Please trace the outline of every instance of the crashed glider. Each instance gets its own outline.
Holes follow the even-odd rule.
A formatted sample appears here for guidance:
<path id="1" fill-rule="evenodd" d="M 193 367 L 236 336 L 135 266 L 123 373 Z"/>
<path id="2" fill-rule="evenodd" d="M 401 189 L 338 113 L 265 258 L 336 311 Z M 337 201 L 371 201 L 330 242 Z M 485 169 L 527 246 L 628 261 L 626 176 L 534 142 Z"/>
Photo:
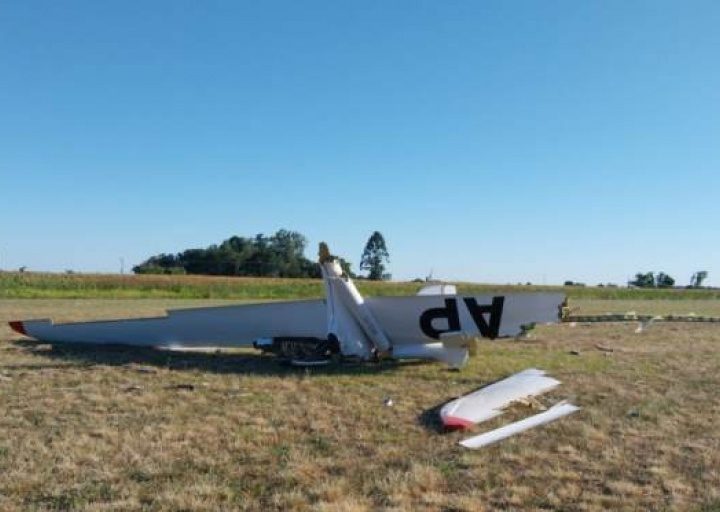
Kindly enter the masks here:
<path id="1" fill-rule="evenodd" d="M 326 295 L 324 299 L 171 310 L 164 317 L 57 324 L 47 319 L 10 322 L 10 326 L 19 333 L 49 343 L 117 344 L 163 348 L 234 347 L 252 346 L 265 352 L 273 353 L 296 364 L 323 364 L 336 355 L 371 360 L 386 357 L 443 361 L 454 368 L 463 366 L 476 339 L 517 336 L 527 324 L 557 322 L 565 296 L 560 293 L 517 293 L 471 296 L 459 296 L 452 285 L 436 285 L 425 287 L 418 296 L 363 298 L 350 278 L 344 274 L 336 258 L 331 256 L 325 244 L 321 244 L 320 260 Z"/>

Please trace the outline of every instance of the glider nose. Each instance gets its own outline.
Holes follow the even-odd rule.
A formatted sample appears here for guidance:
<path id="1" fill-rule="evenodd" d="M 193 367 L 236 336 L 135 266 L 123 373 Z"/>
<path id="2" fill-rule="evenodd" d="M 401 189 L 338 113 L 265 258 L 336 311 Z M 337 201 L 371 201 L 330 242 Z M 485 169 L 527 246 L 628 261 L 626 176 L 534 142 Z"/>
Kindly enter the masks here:
<path id="1" fill-rule="evenodd" d="M 23 335 L 27 335 L 22 321 L 9 321 L 9 326 L 16 332 Z"/>

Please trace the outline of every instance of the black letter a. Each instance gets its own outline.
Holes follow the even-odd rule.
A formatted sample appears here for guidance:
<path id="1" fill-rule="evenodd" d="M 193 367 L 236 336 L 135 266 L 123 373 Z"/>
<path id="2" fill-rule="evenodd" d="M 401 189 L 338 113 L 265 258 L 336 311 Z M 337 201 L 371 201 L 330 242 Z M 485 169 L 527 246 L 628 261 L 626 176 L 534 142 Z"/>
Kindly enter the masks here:
<path id="1" fill-rule="evenodd" d="M 477 327 L 480 332 L 481 336 L 493 339 L 497 337 L 499 333 L 504 301 L 504 297 L 494 297 L 491 305 L 485 305 L 479 306 L 474 298 L 464 298 L 464 301 Z M 489 313 L 489 322 L 485 321 L 484 313 Z"/>
<path id="2" fill-rule="evenodd" d="M 423 333 L 430 338 L 439 339 L 442 332 L 460 331 L 460 323 L 456 299 L 445 299 L 445 307 L 433 308 L 427 310 L 422 313 L 420 317 L 420 327 Z M 439 330 L 433 327 L 433 320 L 442 318 L 447 319 L 448 329 L 444 330 Z"/>

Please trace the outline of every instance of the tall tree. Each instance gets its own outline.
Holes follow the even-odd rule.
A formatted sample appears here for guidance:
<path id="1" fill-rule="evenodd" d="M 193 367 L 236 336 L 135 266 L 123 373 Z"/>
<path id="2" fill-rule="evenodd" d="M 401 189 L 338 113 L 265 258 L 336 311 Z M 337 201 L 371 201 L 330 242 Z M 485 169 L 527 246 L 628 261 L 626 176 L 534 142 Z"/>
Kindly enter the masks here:
<path id="1" fill-rule="evenodd" d="M 368 240 L 361 258 L 360 270 L 368 270 L 368 279 L 373 280 L 381 280 L 387 278 L 385 271 L 386 269 L 385 263 L 389 263 L 389 255 L 383 235 L 379 232 L 375 231 Z"/>
<path id="2" fill-rule="evenodd" d="M 699 288 L 702 286 L 702 282 L 708 277 L 708 271 L 696 271 L 691 278 L 690 287 L 695 288 Z"/>

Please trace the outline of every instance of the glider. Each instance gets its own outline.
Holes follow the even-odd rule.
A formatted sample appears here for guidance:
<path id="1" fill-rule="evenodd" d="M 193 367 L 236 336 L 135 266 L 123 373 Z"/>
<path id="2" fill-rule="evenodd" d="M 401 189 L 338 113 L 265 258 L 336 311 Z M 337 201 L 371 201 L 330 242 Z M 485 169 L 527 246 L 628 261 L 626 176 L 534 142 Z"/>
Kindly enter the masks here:
<path id="1" fill-rule="evenodd" d="M 292 301 L 174 310 L 161 317 L 57 324 L 47 319 L 10 322 L 10 326 L 18 333 L 49 343 L 119 344 L 162 348 L 253 347 L 300 365 L 326 364 L 335 355 L 371 361 L 386 357 L 442 361 L 455 368 L 465 365 L 477 338 L 515 337 L 531 324 L 558 322 L 566 296 L 560 293 L 517 293 L 471 296 L 458 295 L 453 285 L 429 285 L 416 296 L 363 298 L 350 278 L 344 274 L 337 260 L 323 242 L 320 249 L 320 262 L 325 288 L 325 299 Z"/>

